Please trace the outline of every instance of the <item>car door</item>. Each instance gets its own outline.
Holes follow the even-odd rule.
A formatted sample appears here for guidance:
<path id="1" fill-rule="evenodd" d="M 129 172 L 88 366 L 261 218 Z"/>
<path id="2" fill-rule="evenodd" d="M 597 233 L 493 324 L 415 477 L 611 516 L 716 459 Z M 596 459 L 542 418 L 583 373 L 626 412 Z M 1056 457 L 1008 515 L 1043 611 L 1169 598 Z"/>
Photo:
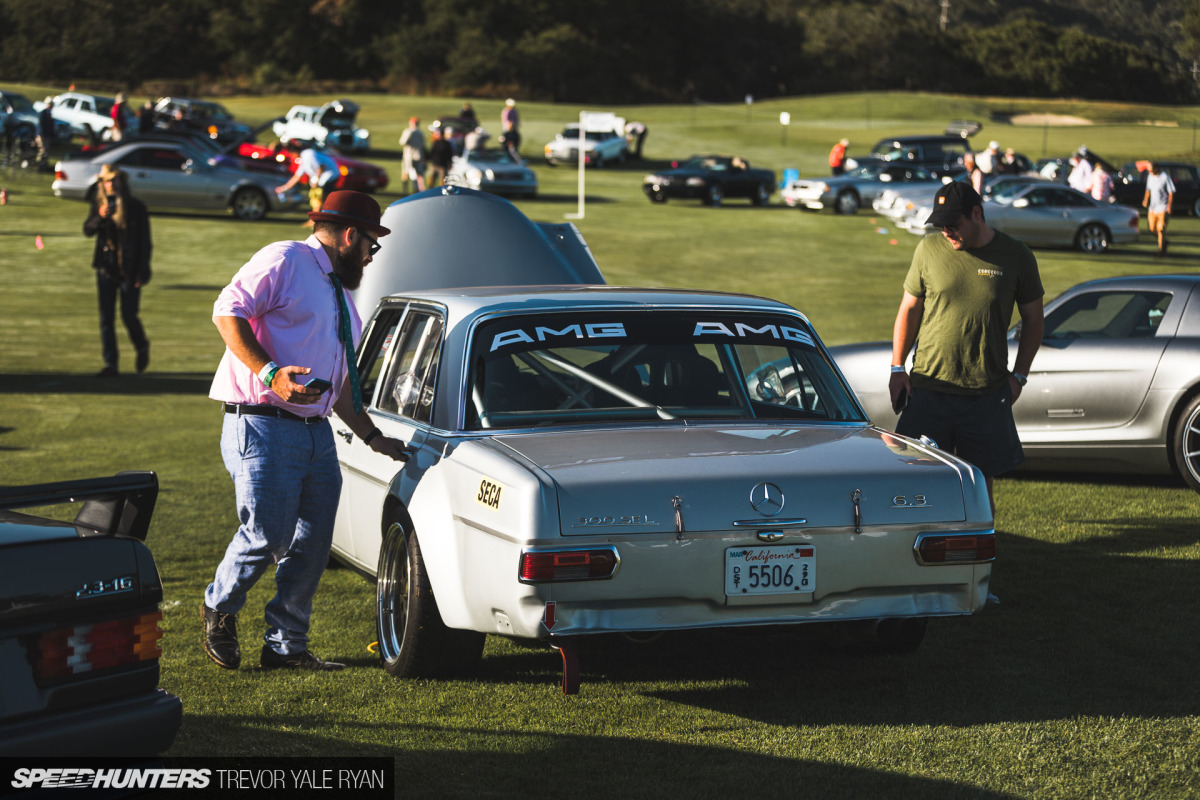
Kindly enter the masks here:
<path id="1" fill-rule="evenodd" d="M 359 354 L 360 374 L 364 376 L 364 399 L 370 415 L 385 436 L 406 441 L 411 452 L 408 466 L 376 453 L 351 433 L 347 425 L 335 420 L 336 439 L 343 480 L 341 504 L 335 529 L 335 545 L 372 569 L 381 538 L 381 511 L 396 475 L 403 470 L 416 476 L 441 454 L 424 452 L 435 399 L 435 383 L 444 323 L 439 312 L 428 308 L 398 306 L 381 310 L 371 324 Z"/>
<path id="2" fill-rule="evenodd" d="M 55 104 L 52 111 L 52 115 L 56 120 L 60 120 L 67 123 L 71 128 L 73 132 L 82 132 L 80 102 L 78 98 L 72 97 L 59 99 Z"/>
<path id="3" fill-rule="evenodd" d="M 1052 432 L 1112 428 L 1129 423 L 1143 403 L 1165 349 L 1178 327 L 1184 297 L 1177 299 L 1169 292 L 1138 289 L 1109 289 L 1080 292 L 1057 304 L 1047 313 L 1044 339 L 1033 363 L 1028 385 L 1012 408 L 1019 430 L 1039 434 L 1039 441 L 1053 440 Z M 1016 336 L 1010 338 L 1010 364 L 1016 356 Z"/>
<path id="4" fill-rule="evenodd" d="M 1046 243 L 1060 241 L 1068 225 L 1065 190 L 1047 186 L 1035 186 L 1012 202 L 1011 211 L 1007 216 L 1004 232 L 1022 241 L 1032 243 Z"/>
<path id="5" fill-rule="evenodd" d="M 179 205 L 180 184 L 186 159 L 178 147 L 169 144 L 157 143 L 134 147 L 118 159 L 117 165 L 128 174 L 131 192 L 149 206 L 170 206 Z"/>
<path id="6" fill-rule="evenodd" d="M 747 163 L 740 159 L 735 159 L 729 162 L 724 191 L 727 197 L 748 197 L 752 196 L 757 185 L 756 181 Z"/>

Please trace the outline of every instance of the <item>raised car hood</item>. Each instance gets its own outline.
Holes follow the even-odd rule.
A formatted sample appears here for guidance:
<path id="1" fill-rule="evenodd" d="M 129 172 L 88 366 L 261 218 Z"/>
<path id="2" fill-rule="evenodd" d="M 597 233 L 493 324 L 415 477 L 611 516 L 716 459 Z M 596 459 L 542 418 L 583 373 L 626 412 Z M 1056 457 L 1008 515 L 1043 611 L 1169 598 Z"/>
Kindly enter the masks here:
<path id="1" fill-rule="evenodd" d="M 853 492 L 859 490 L 863 526 L 964 521 L 965 515 L 962 481 L 971 479 L 970 468 L 913 442 L 867 427 L 749 427 L 725 428 L 704 426 L 631 430 L 499 436 L 494 440 L 542 468 L 557 485 L 561 526 L 564 535 L 608 533 L 616 534 L 676 532 L 673 498 L 678 497 L 685 531 L 730 531 L 737 520 L 746 531 L 771 527 L 769 519 L 806 520 L 803 529 L 854 526 Z M 773 483 L 783 495 L 784 507 L 773 515 L 762 514 L 751 505 L 751 490 L 761 482 Z"/>

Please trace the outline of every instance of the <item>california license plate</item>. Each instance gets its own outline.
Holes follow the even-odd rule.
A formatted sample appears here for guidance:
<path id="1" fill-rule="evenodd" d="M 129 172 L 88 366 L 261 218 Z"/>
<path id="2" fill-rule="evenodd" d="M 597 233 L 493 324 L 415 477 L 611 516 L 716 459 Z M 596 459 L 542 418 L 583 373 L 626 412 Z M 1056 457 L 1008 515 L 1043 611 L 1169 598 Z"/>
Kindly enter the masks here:
<path id="1" fill-rule="evenodd" d="M 778 594 L 811 594 L 815 587 L 815 548 L 810 545 L 729 548 L 725 552 L 725 592 L 727 596 Z"/>

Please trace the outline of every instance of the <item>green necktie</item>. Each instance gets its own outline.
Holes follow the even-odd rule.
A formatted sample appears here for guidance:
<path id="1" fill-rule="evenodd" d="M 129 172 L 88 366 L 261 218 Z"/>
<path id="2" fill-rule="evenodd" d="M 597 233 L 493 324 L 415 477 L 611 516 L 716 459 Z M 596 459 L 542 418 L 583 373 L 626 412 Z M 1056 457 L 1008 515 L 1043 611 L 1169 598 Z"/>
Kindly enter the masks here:
<path id="1" fill-rule="evenodd" d="M 331 272 L 330 276 L 338 302 L 339 316 L 338 335 L 346 350 L 347 364 L 354 410 L 357 415 L 363 412 L 362 394 L 359 374 L 357 368 L 353 343 L 350 317 L 342 284 L 337 275 Z"/>

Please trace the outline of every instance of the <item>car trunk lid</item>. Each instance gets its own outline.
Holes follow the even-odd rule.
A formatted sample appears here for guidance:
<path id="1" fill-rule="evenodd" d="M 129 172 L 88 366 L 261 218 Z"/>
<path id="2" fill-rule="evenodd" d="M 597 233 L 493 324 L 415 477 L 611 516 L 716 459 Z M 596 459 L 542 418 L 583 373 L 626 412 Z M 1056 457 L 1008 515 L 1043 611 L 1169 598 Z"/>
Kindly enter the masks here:
<path id="1" fill-rule="evenodd" d="M 876 429 L 858 426 L 798 427 L 755 426 L 749 427 L 690 427 L 584 431 L 568 435 L 535 433 L 498 436 L 496 441 L 541 467 L 556 484 L 563 535 L 664 533 L 677 531 L 676 506 L 684 530 L 696 532 L 770 528 L 773 522 L 804 520 L 803 528 L 853 526 L 857 501 L 863 526 L 962 521 L 966 518 L 962 484 L 967 468 L 930 448 Z"/>

